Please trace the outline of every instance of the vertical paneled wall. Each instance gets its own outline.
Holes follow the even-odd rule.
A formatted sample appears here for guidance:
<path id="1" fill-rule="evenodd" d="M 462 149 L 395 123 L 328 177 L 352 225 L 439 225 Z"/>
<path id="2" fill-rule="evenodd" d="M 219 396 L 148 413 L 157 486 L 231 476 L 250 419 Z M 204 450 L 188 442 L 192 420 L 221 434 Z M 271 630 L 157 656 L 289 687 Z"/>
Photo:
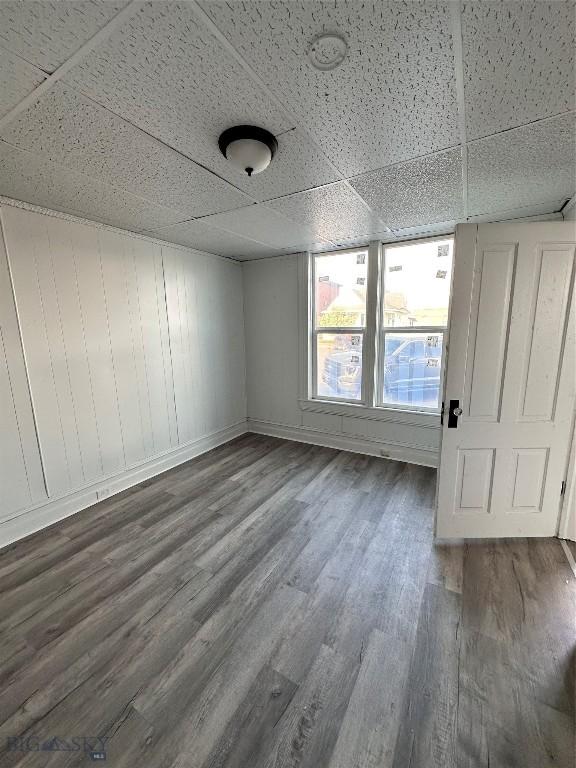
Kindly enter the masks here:
<path id="1" fill-rule="evenodd" d="M 0 285 L 3 313 L 12 317 L 7 326 L 3 318 L 0 345 L 0 393 L 3 425 L 0 448 L 10 459 L 2 462 L 2 517 L 10 517 L 48 495 L 48 499 L 59 498 L 245 420 L 245 382 L 241 274 L 239 266 L 219 258 L 188 252 L 96 227 L 6 206 L 1 209 L 8 259 L 0 252 Z M 28 389 L 12 295 L 8 266 L 11 272 L 33 407 L 26 400 Z M 19 376 L 19 387 L 10 379 Z M 15 450 L 17 436 L 22 446 Z"/>
<path id="2" fill-rule="evenodd" d="M 0 520 L 8 514 L 17 512 L 45 499 L 46 495 L 26 375 L 24 358 L 22 350 L 4 244 L 0 230 Z"/>
<path id="3" fill-rule="evenodd" d="M 180 440 L 185 442 L 196 439 L 207 433 L 237 422 L 246 418 L 245 368 L 242 281 L 240 268 L 224 260 L 199 255 L 192 260 L 182 249 L 163 247 L 167 305 L 174 379 L 174 396 L 178 417 L 178 431 Z"/>

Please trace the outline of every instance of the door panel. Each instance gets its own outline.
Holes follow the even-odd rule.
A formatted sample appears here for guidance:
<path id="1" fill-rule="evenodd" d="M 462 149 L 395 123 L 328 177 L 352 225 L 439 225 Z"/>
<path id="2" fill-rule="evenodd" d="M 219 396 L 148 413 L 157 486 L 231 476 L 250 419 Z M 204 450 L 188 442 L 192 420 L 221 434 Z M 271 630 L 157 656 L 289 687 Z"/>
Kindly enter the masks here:
<path id="1" fill-rule="evenodd" d="M 493 250 L 482 253 L 482 273 L 478 306 L 478 315 L 474 333 L 473 371 L 471 377 L 470 405 L 468 412 L 469 417 L 483 420 L 494 421 L 498 418 L 502 388 L 502 378 L 509 319 L 509 309 L 515 259 L 515 248 L 511 247 L 501 251 Z"/>
<path id="2" fill-rule="evenodd" d="M 460 489 L 459 502 L 458 506 L 461 511 L 485 512 L 488 507 L 493 470 L 494 458 L 494 451 L 489 449 L 470 449 L 459 451 L 458 456 L 459 465 L 458 472 L 458 485 Z"/>
<path id="3" fill-rule="evenodd" d="M 517 510 L 541 511 L 542 505 L 542 494 L 544 486 L 549 451 L 545 448 L 538 449 L 518 449 L 513 452 L 513 459 L 515 466 L 513 478 L 511 508 Z"/>
<path id="4" fill-rule="evenodd" d="M 566 313 L 574 253 L 573 249 L 542 250 L 539 255 L 539 277 L 534 310 L 534 329 L 531 340 L 522 414 L 526 420 L 539 419 L 546 421 L 552 417 L 559 370 L 559 364 L 566 320 Z"/>
<path id="5" fill-rule="evenodd" d="M 454 281 L 447 369 L 445 401 L 459 400 L 462 411 L 455 429 L 448 426 L 457 420 L 444 418 L 438 493 L 437 535 L 444 537 L 523 536 L 548 536 L 557 534 L 561 484 L 565 476 L 576 386 L 576 343 L 573 286 L 575 269 L 576 225 L 566 222 L 518 224 L 462 225 L 457 228 Z"/>

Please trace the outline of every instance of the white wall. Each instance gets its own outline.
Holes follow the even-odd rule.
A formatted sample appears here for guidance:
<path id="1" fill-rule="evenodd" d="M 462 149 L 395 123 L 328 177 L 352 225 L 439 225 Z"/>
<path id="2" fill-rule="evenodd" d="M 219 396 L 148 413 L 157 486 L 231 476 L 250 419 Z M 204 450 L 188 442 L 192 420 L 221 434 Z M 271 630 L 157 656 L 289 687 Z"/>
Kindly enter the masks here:
<path id="1" fill-rule="evenodd" d="M 227 260 L 168 246 L 103 228 L 4 205 L 0 210 L 7 253 L 0 249 L 0 413 L 3 425 L 0 435 L 0 546 L 90 504 L 106 494 L 128 486 L 244 431 L 246 414 L 242 288 L 241 267 Z M 28 374 L 27 383 L 19 330 Z"/>
<path id="2" fill-rule="evenodd" d="M 389 421 L 302 410 L 299 404 L 300 359 L 299 338 L 302 334 L 299 325 L 299 280 L 298 255 L 251 261 L 243 264 L 246 341 L 246 361 L 249 429 L 323 444 L 437 466 L 440 437 L 439 417 L 389 414 Z"/>

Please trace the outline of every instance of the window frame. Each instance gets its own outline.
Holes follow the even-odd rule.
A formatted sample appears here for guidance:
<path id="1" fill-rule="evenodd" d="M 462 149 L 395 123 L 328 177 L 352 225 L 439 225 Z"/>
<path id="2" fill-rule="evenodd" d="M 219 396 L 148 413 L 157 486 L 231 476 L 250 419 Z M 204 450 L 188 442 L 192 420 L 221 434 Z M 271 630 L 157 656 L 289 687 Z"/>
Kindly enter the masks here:
<path id="1" fill-rule="evenodd" d="M 310 274 L 309 282 L 311 303 L 310 324 L 310 334 L 311 388 L 309 392 L 310 399 L 314 401 L 343 404 L 367 406 L 369 394 L 364 368 L 364 357 L 366 346 L 368 323 L 368 296 L 371 274 L 370 270 L 371 260 L 370 246 L 361 246 L 353 248 L 339 249 L 309 254 Z M 365 252 L 367 264 L 365 322 L 364 326 L 336 327 L 316 326 L 316 315 L 317 259 L 330 256 L 356 253 Z M 362 339 L 362 367 L 361 398 L 357 399 L 331 396 L 325 396 L 318 394 L 317 345 L 318 334 L 349 335 L 360 335 Z"/>
<path id="2" fill-rule="evenodd" d="M 300 362 L 300 392 L 298 400 L 300 410 L 402 424 L 438 428 L 441 406 L 437 409 L 399 404 L 380 404 L 380 383 L 382 379 L 383 361 L 381 351 L 383 336 L 382 311 L 380 297 L 383 296 L 385 248 L 452 239 L 455 248 L 455 234 L 453 230 L 423 237 L 414 237 L 391 242 L 373 241 L 351 247 L 303 252 L 300 257 L 298 270 L 299 274 Z M 314 395 L 316 390 L 315 295 L 315 257 L 363 250 L 368 251 L 366 322 L 364 330 L 362 364 L 362 399 L 356 400 Z M 443 390 L 448 347 L 449 323 L 454 267 L 453 262 L 450 286 L 447 326 L 436 326 L 430 331 L 444 334 L 442 361 L 440 374 L 441 394 Z M 422 334 L 427 331 L 424 327 L 416 328 L 410 326 L 407 330 Z M 352 333 L 355 329 L 334 329 L 344 333 Z M 401 331 L 400 326 L 388 329 L 395 332 Z M 332 332 L 335 330 L 322 328 L 320 332 Z"/>
<path id="3" fill-rule="evenodd" d="M 379 294 L 383 299 L 385 295 L 386 279 L 386 250 L 404 247 L 409 244 L 418 243 L 423 244 L 431 242 L 452 239 L 452 268 L 451 272 L 447 311 L 447 323 L 442 326 L 385 326 L 383 320 L 383 310 L 380 306 L 381 315 L 379 319 L 377 336 L 378 351 L 377 358 L 376 385 L 374 407 L 390 410 L 399 410 L 427 414 L 440 415 L 442 410 L 443 387 L 447 352 L 447 344 L 451 297 L 451 285 L 454 268 L 454 248 L 455 238 L 453 234 L 389 243 L 382 243 L 381 261 L 379 273 Z M 440 373 L 440 380 L 439 401 L 437 407 L 429 407 L 421 405 L 399 404 L 387 403 L 383 398 L 384 390 L 385 358 L 382 352 L 385 348 L 385 337 L 390 333 L 419 336 L 423 335 L 442 334 L 443 340 Z"/>

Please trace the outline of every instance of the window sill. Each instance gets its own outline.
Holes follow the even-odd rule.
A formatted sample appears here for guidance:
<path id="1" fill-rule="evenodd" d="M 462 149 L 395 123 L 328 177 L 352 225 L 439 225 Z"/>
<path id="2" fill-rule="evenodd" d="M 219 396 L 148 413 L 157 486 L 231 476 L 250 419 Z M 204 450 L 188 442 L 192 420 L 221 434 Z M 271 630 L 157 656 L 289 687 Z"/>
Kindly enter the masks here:
<path id="1" fill-rule="evenodd" d="M 330 401 L 307 399 L 299 399 L 299 405 L 301 410 L 370 420 L 430 428 L 435 429 L 441 429 L 439 413 L 428 413 L 420 411 L 365 406 L 360 404 L 342 403 Z"/>

